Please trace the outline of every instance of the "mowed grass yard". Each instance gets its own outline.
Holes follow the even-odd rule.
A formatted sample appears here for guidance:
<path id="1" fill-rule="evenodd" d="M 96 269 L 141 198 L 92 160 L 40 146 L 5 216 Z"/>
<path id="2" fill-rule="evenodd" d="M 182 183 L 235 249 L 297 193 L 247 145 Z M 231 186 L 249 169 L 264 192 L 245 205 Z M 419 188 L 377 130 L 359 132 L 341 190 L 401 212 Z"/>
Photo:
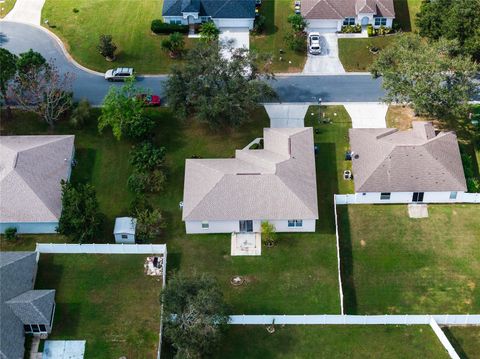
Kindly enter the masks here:
<path id="1" fill-rule="evenodd" d="M 86 348 L 85 357 L 90 358 L 116 358 L 123 356 L 130 358 L 156 358 L 160 317 L 160 306 L 159 299 L 161 288 L 161 278 L 146 276 L 143 272 L 144 255 L 41 254 L 35 289 L 56 289 L 56 307 L 53 330 L 48 339 L 86 340 Z"/>
<path id="2" fill-rule="evenodd" d="M 480 243 L 479 239 L 480 221 L 478 205 L 428 205 L 429 219 L 409 219 L 406 205 L 352 205 L 350 206 L 338 206 L 339 215 L 342 263 L 342 276 L 344 287 L 346 312 L 353 314 L 389 314 L 430 313 L 435 314 L 446 313 L 453 314 L 476 313 L 480 312 Z"/>
<path id="3" fill-rule="evenodd" d="M 214 358 L 244 359 L 293 358 L 297 359 L 312 358 L 380 358 L 385 359 L 402 358 L 448 358 L 447 354 L 431 329 L 427 326 L 309 326 L 276 326 L 276 332 L 270 335 L 263 326 L 234 326 L 230 327 L 226 337 L 222 342 L 221 348 Z"/>
<path id="4" fill-rule="evenodd" d="M 155 19 L 161 19 L 163 0 L 125 0 L 121 1 L 109 0 L 47 0 L 42 10 L 42 23 L 48 19 L 51 27 L 49 29 L 59 35 L 66 45 L 69 52 L 79 63 L 91 69 L 102 72 L 110 68 L 123 66 L 134 67 L 138 73 L 168 73 L 172 64 L 181 62 L 181 60 L 172 60 L 165 51 L 161 50 L 161 41 L 166 37 L 152 34 L 150 29 L 151 21 Z M 113 36 L 113 42 L 118 46 L 116 62 L 107 62 L 99 53 L 96 48 L 101 34 L 108 34 Z M 193 45 L 194 41 L 185 37 L 187 48 Z M 79 10 L 76 14 L 74 8 Z"/>
<path id="5" fill-rule="evenodd" d="M 264 53 L 268 53 L 273 55 L 272 70 L 275 72 L 301 72 L 306 60 L 306 46 L 304 51 L 300 53 L 290 50 L 286 44 L 284 39 L 286 34 L 290 31 L 291 27 L 287 20 L 288 16 L 294 13 L 293 5 L 294 1 L 280 0 L 263 0 L 260 13 L 266 17 L 266 22 L 264 34 L 259 35 L 251 35 L 250 40 L 251 49 Z M 283 49 L 283 53 L 279 52 Z"/>
<path id="6" fill-rule="evenodd" d="M 5 2 L 1 4 L 0 5 L 0 18 L 4 18 L 10 11 L 14 6 L 16 2 L 16 0 L 5 0 Z"/>
<path id="7" fill-rule="evenodd" d="M 470 326 L 468 327 L 453 327 L 443 328 L 443 330 L 454 347 L 457 353 L 463 359 L 476 359 L 480 358 L 480 326 Z"/>
<path id="8" fill-rule="evenodd" d="M 211 273 L 218 278 L 233 313 L 284 313 L 289 314 L 338 313 L 340 309 L 336 265 L 335 235 L 332 212 L 333 193 L 337 191 L 336 182 L 330 183 L 319 175 L 323 187 L 319 190 L 320 218 L 317 227 L 317 233 L 281 235 L 277 247 L 266 249 L 261 257 L 230 257 L 230 235 L 186 235 L 178 204 L 183 199 L 183 183 L 185 159 L 194 156 L 205 158 L 228 158 L 234 154 L 234 150 L 242 148 L 255 138 L 262 136 L 262 129 L 269 126 L 269 119 L 264 109 L 260 108 L 253 112 L 251 121 L 238 129 L 227 132 L 215 132 L 200 124 L 190 121 L 183 122 L 174 118 L 169 110 L 164 108 L 148 112 L 159 122 L 154 141 L 167 148 L 167 185 L 159 195 L 150 196 L 151 203 L 162 211 L 166 219 L 167 228 L 157 242 L 167 243 L 169 251 L 169 269 L 190 273 L 194 271 Z M 96 187 L 101 211 L 107 216 L 102 233 L 96 242 L 111 242 L 114 217 L 128 215 L 129 204 L 133 198 L 126 185 L 131 169 L 128 162 L 128 154 L 132 144 L 127 141 L 116 141 L 107 129 L 103 134 L 97 134 L 96 119 L 100 110 L 94 110 L 90 121 L 85 128 L 78 130 L 72 128 L 66 123 L 61 123 L 52 131 L 37 119 L 26 114 L 4 125 L 3 134 L 25 134 L 72 133 L 76 135 L 77 167 L 73 170 L 72 181 L 90 182 Z M 326 174 L 337 167 L 334 143 L 338 134 L 326 132 L 316 138 L 316 142 L 325 142 L 321 152 L 324 158 L 317 167 L 319 174 Z M 46 241 L 66 241 L 58 236 L 23 236 L 17 244 L 8 247 L 33 248 L 36 238 Z M 230 277 L 243 274 L 248 282 L 243 287 L 233 288 L 230 284 Z M 332 132 L 336 125 L 325 125 Z M 332 178 L 337 176 L 333 171 Z"/>

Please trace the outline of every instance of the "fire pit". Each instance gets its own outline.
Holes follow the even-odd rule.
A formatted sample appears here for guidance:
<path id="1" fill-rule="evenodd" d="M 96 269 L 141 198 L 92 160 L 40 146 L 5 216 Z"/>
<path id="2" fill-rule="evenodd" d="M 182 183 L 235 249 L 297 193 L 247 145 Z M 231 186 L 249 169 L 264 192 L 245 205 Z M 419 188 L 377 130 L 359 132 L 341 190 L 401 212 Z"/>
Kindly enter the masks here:
<path id="1" fill-rule="evenodd" d="M 235 276 L 231 278 L 230 283 L 234 286 L 238 286 L 242 285 L 245 281 L 243 277 L 239 276 Z"/>

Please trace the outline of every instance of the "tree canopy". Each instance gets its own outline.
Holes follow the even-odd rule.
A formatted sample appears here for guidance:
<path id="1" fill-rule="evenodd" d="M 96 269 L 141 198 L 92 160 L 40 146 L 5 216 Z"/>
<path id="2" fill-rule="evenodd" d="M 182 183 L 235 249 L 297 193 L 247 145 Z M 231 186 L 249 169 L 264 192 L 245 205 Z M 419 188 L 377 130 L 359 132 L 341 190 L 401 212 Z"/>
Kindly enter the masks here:
<path id="1" fill-rule="evenodd" d="M 166 84 L 166 91 L 169 104 L 179 116 L 186 117 L 193 113 L 195 118 L 206 123 L 215 128 L 222 128 L 232 126 L 237 126 L 249 118 L 251 112 L 262 100 L 276 97 L 275 91 L 263 80 L 273 78 L 273 74 L 268 70 L 268 66 L 260 67 L 266 58 L 244 49 L 232 49 L 230 45 L 219 45 L 216 41 L 208 44 L 200 43 L 187 54 L 185 66 L 174 66 Z M 228 50 L 232 55 L 229 60 L 223 54 Z"/>
<path id="2" fill-rule="evenodd" d="M 162 294 L 162 301 L 164 306 L 165 336 L 176 350 L 175 358 L 198 359 L 208 357 L 216 349 L 224 329 L 229 320 L 227 307 L 224 301 L 223 295 L 215 279 L 205 274 L 189 277 L 176 273 L 168 282 Z"/>
<path id="3" fill-rule="evenodd" d="M 468 102 L 477 91 L 474 78 L 478 67 L 468 57 L 460 55 L 456 56 L 458 46 L 457 42 L 443 39 L 428 43 L 416 35 L 403 35 L 397 39 L 395 43 L 383 50 L 371 68 L 373 76 L 383 76 L 383 86 L 387 91 L 385 102 L 410 103 L 417 114 L 429 116 L 443 120 L 452 120 L 466 117 L 468 109 Z"/>
<path id="4" fill-rule="evenodd" d="M 427 0 L 422 2 L 420 11 L 417 15 L 417 23 L 420 35 L 432 39 L 438 39 L 442 37 L 458 40 L 460 46 L 459 50 L 466 54 L 470 55 L 479 62 L 480 60 L 480 0 Z"/>
<path id="5" fill-rule="evenodd" d="M 144 102 L 139 96 L 147 91 L 135 86 L 134 80 L 129 80 L 122 87 L 111 86 L 107 94 L 104 99 L 101 116 L 98 119 L 98 127 L 100 132 L 107 127 L 111 127 L 114 137 L 118 140 L 125 136 L 133 139 L 142 138 L 149 134 L 155 125 L 154 121 L 145 115 L 144 106 Z"/>
<path id="6" fill-rule="evenodd" d="M 14 77 L 17 71 L 17 56 L 11 53 L 5 48 L 0 48 L 0 93 L 1 97 L 0 100 L 0 104 L 7 101 L 7 85 L 10 80 Z"/>
<path id="7" fill-rule="evenodd" d="M 59 233 L 69 237 L 73 240 L 80 243 L 93 241 L 100 227 L 102 220 L 94 187 L 89 184 L 79 184 L 75 186 L 69 182 L 62 182 L 62 211 L 57 230 Z"/>

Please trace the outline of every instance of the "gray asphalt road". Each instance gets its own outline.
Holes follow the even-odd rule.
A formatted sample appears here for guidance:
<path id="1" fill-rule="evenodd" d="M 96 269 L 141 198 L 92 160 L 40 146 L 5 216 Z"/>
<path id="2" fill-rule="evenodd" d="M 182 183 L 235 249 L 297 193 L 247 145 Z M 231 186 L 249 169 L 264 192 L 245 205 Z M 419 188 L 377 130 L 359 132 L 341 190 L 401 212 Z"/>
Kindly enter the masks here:
<path id="1" fill-rule="evenodd" d="M 311 76 L 278 76 L 276 80 L 271 83 L 279 95 L 281 102 L 316 102 L 319 97 L 325 102 L 371 102 L 378 101 L 382 96 L 381 80 L 375 80 L 368 75 Z M 120 84 L 112 84 L 104 80 L 101 76 L 81 70 L 67 60 L 58 44 L 44 31 L 29 25 L 17 23 L 0 21 L 0 45 L 15 53 L 27 51 L 31 48 L 39 52 L 48 59 L 53 58 L 61 71 L 68 71 L 75 74 L 74 93 L 76 99 L 87 98 L 93 106 L 100 104 L 110 86 L 119 86 Z M 166 76 L 138 76 L 139 85 L 149 89 L 154 93 L 163 95 L 163 84 L 166 80 Z"/>

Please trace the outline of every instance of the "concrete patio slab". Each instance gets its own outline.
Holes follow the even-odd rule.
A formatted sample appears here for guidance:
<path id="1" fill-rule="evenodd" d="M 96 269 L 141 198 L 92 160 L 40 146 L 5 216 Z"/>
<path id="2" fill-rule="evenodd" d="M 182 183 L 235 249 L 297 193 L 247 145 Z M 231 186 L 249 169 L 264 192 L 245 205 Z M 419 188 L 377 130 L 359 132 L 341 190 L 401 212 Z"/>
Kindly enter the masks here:
<path id="1" fill-rule="evenodd" d="M 426 204 L 409 204 L 408 207 L 409 218 L 428 218 L 429 214 L 428 213 L 428 205 Z"/>
<path id="2" fill-rule="evenodd" d="M 84 359 L 85 347 L 86 341 L 84 340 L 76 341 L 78 340 L 47 340 L 44 345 L 44 349 L 42 357 L 44 359 Z"/>
<path id="3" fill-rule="evenodd" d="M 303 104 L 264 104 L 265 108 L 270 118 L 270 127 L 275 128 L 291 128 L 304 127 L 304 119 L 308 109 L 309 105 Z"/>
<path id="4" fill-rule="evenodd" d="M 250 232 L 248 233 L 232 233 L 231 240 L 231 256 L 261 256 L 261 233 L 256 233 Z"/>
<path id="5" fill-rule="evenodd" d="M 344 105 L 352 120 L 352 128 L 386 128 L 386 116 L 388 109 L 388 105 L 381 103 L 349 103 Z"/>

